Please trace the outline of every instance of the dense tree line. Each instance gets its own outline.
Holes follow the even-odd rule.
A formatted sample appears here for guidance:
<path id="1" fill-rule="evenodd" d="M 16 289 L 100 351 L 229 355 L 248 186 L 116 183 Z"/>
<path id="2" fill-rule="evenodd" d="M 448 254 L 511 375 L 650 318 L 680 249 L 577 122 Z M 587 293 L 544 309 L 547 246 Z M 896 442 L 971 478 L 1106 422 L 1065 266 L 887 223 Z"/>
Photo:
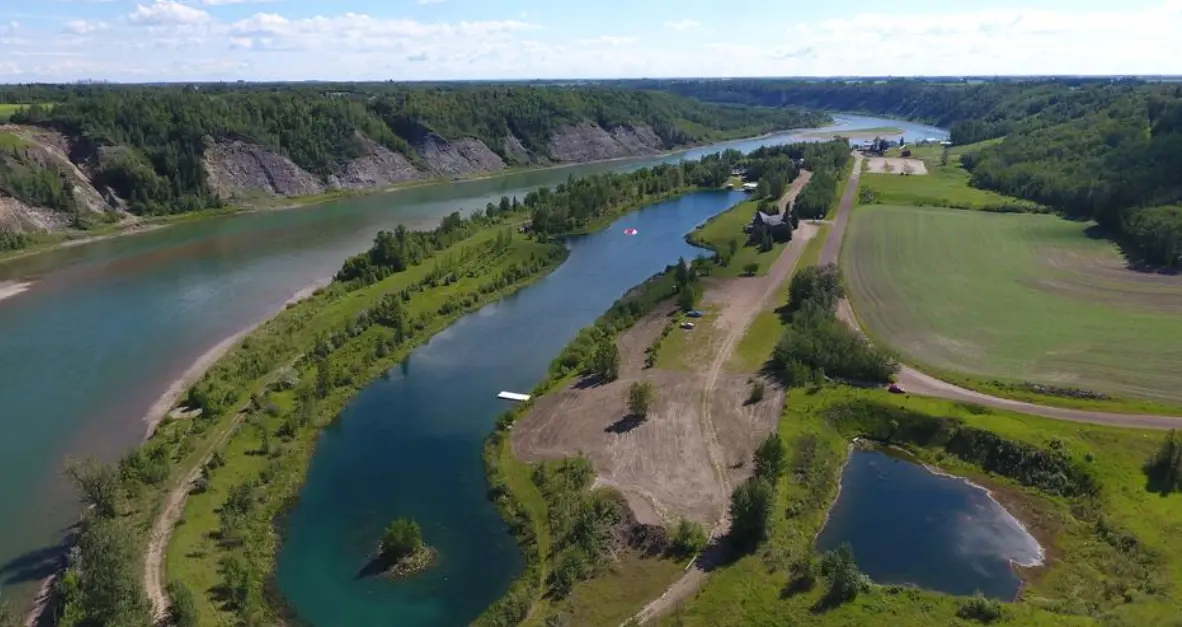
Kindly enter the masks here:
<path id="1" fill-rule="evenodd" d="M 1098 480 L 1084 464 L 1072 458 L 1057 440 L 1052 440 L 1044 447 L 1005 438 L 987 430 L 968 426 L 959 418 L 933 416 L 902 407 L 869 400 L 856 400 L 833 406 L 825 410 L 825 418 L 839 428 L 877 441 L 941 448 L 948 453 L 991 472 L 1010 478 L 1025 486 L 1032 486 L 1051 494 L 1069 497 L 1094 497 L 1100 489 Z"/>
<path id="2" fill-rule="evenodd" d="M 611 127 L 630 124 L 650 126 L 668 149 L 710 139 L 819 123 L 825 116 L 799 111 L 708 104 L 670 94 L 586 87 L 473 86 L 447 88 L 369 84 L 307 87 L 291 85 L 113 86 L 79 86 L 74 89 L 21 87 L 0 91 L 0 98 L 53 103 L 53 107 L 34 107 L 14 113 L 14 122 L 52 126 L 80 139 L 93 155 L 96 182 L 126 198 L 134 212 L 153 214 L 178 213 L 219 204 L 208 184 L 202 158 L 211 140 L 241 139 L 277 151 L 312 173 L 326 178 L 365 150 L 363 136 L 418 161 L 415 145 L 434 134 L 448 138 L 475 137 L 510 163 L 520 163 L 519 155 L 506 145 L 511 135 L 539 156 L 547 157 L 549 140 L 560 126 L 588 121 Z"/>
<path id="3" fill-rule="evenodd" d="M 659 89 L 714 102 L 868 112 L 922 121 L 949 128 L 954 144 L 968 144 L 1005 137 L 1004 141 L 964 157 L 963 162 L 972 173 L 972 185 L 1051 206 L 1073 218 L 1094 219 L 1119 239 L 1135 262 L 1156 266 L 1182 266 L 1182 209 L 1172 206 L 1182 201 L 1182 180 L 1175 174 L 1182 159 L 1182 88 L 1166 83 L 1147 83 L 1131 80 L 1057 78 L 1024 81 L 946 82 L 900 79 L 885 81 L 792 81 L 775 79 L 642 81 L 621 84 L 632 88 Z"/>
<path id="4" fill-rule="evenodd" d="M 877 349 L 836 317 L 837 304 L 844 294 L 840 272 L 835 265 L 806 267 L 794 276 L 789 286 L 789 302 L 782 312 L 789 325 L 773 352 L 771 367 L 787 385 L 802 385 L 821 381 L 828 377 L 865 382 L 888 382 L 899 367 L 893 358 Z"/>

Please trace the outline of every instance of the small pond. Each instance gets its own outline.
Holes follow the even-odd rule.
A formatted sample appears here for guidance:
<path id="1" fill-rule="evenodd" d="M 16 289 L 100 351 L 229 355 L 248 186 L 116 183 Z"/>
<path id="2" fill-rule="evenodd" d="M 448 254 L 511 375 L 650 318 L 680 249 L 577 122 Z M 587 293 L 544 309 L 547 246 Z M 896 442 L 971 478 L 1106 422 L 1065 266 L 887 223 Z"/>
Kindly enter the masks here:
<path id="1" fill-rule="evenodd" d="M 842 475 L 840 494 L 817 541 L 817 549 L 824 552 L 849 542 L 859 567 L 878 584 L 908 584 L 955 595 L 971 595 L 978 591 L 989 597 L 1013 601 L 1022 585 L 1011 564 L 1030 566 L 1040 564 L 1044 554 L 1038 542 L 986 490 L 961 478 L 940 474 L 893 451 L 855 446 Z"/>

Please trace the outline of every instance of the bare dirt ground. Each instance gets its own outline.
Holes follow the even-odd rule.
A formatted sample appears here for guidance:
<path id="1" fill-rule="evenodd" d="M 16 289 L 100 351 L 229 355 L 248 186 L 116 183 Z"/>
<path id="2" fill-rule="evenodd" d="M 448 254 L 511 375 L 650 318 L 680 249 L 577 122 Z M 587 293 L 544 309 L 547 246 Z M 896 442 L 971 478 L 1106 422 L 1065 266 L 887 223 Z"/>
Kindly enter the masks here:
<path id="1" fill-rule="evenodd" d="M 867 159 L 867 165 L 869 173 L 882 174 L 895 174 L 928 175 L 925 163 L 920 159 L 902 158 L 872 157 Z"/>
<path id="2" fill-rule="evenodd" d="M 1124 414 L 1053 407 L 988 395 L 948 383 L 904 365 L 895 379 L 908 393 L 980 404 L 996 408 L 1061 420 L 1085 423 L 1159 429 L 1173 429 L 1182 427 L 1182 418 L 1166 416 Z M 823 249 L 820 260 L 821 264 L 838 263 L 840 250 L 860 178 L 862 157 L 856 154 L 853 174 L 842 197 L 835 222 Z M 848 300 L 843 299 L 838 306 L 838 317 L 861 333 L 861 326 Z M 1144 281 L 1165 281 L 1169 278 L 1157 278 L 1147 275 Z"/>

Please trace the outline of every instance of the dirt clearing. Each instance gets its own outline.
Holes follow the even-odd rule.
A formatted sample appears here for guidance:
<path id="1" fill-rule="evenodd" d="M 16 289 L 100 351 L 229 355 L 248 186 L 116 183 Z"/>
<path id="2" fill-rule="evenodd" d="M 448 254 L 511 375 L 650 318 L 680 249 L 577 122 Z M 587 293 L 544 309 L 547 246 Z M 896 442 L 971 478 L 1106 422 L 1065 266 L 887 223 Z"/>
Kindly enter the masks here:
<path id="1" fill-rule="evenodd" d="M 866 159 L 867 165 L 867 172 L 875 174 L 894 174 L 927 175 L 928 173 L 925 163 L 920 159 L 876 157 L 870 157 Z"/>
<path id="2" fill-rule="evenodd" d="M 534 408 L 515 425 L 512 437 L 513 452 L 527 463 L 584 453 L 593 463 L 600 484 L 613 486 L 624 494 L 641 523 L 669 525 L 682 516 L 705 524 L 709 529 L 723 527 L 732 486 L 749 476 L 752 451 L 775 427 L 783 402 L 783 391 L 769 382 L 762 402 L 747 405 L 755 373 L 725 373 L 723 368 L 756 314 L 763 309 L 791 273 L 807 242 L 817 232 L 814 225 L 802 223 L 794 238 L 766 276 L 707 280 L 703 305 L 717 313 L 693 331 L 675 330 L 692 339 L 699 330 L 704 344 L 695 348 L 693 360 L 679 360 L 686 370 L 643 369 L 644 353 L 675 314 L 671 306 L 650 314 L 617 340 L 622 360 L 620 380 L 603 385 L 584 379 L 539 399 Z M 656 404 L 645 421 L 630 417 L 626 405 L 627 390 L 634 381 L 651 381 L 657 393 Z M 672 350 L 686 343 L 666 340 Z"/>

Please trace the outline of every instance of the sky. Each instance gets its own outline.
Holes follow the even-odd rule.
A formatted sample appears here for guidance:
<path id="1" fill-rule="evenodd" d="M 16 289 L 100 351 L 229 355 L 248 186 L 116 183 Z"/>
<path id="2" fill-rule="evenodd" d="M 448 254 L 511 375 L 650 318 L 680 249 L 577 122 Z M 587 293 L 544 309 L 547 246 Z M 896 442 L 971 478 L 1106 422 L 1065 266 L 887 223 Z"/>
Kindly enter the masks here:
<path id="1" fill-rule="evenodd" d="M 852 76 L 1091 74 L 1182 74 L 1182 0 L 1044 0 L 1036 2 L 919 0 L 765 0 L 729 2 L 709 0 L 0 0 L 0 82 L 279 80 L 419 80 L 724 76 Z"/>

